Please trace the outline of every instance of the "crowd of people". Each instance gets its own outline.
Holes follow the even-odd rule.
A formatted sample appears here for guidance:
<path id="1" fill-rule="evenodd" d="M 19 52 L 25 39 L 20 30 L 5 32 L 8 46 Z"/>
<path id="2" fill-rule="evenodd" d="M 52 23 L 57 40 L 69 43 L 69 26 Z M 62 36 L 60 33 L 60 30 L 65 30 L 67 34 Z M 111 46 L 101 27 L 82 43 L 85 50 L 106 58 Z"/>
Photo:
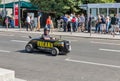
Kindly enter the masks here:
<path id="1" fill-rule="evenodd" d="M 31 32 L 32 31 L 34 30 L 35 31 L 40 31 L 41 26 L 40 17 L 39 15 L 37 18 L 38 19 L 32 19 L 32 18 L 28 13 L 26 20 L 26 30 L 28 31 L 29 28 Z M 49 28 L 52 32 L 53 26 L 54 28 L 53 22 L 51 18 L 51 16 L 48 16 L 45 23 L 46 23 L 45 27 L 43 28 Z"/>
<path id="2" fill-rule="evenodd" d="M 118 15 L 117 14 L 113 14 L 115 15 L 111 17 L 109 16 L 105 17 L 104 15 L 98 15 L 98 19 L 97 17 L 95 24 L 96 23 L 95 29 L 95 33 L 104 33 L 104 34 L 108 33 L 115 34 L 119 34 L 120 23 L 120 19 Z"/>
<path id="3" fill-rule="evenodd" d="M 13 17 L 11 17 L 7 16 L 3 18 L 3 20 L 2 25 L 7 28 L 14 28 L 14 21 Z"/>
<path id="4" fill-rule="evenodd" d="M 72 15 L 65 14 L 63 17 L 62 15 L 60 21 L 62 24 L 62 26 L 64 30 L 64 32 L 69 32 L 74 31 L 72 32 L 80 31 L 84 32 L 85 30 L 85 19 L 86 21 L 84 14 L 79 15 L 71 14 Z"/>
<path id="5" fill-rule="evenodd" d="M 58 24 L 62 24 L 59 26 L 62 27 L 64 32 L 72 32 L 70 31 L 77 32 L 83 32 L 85 31 L 90 32 L 91 30 L 91 28 L 95 27 L 95 33 L 102 33 L 104 34 L 109 33 L 114 34 L 112 33 L 116 34 L 119 34 L 120 23 L 120 19 L 118 15 L 117 14 L 113 14 L 115 15 L 111 17 L 112 16 L 97 15 L 99 16 L 95 17 L 91 15 L 89 15 L 88 19 L 85 15 L 84 17 L 84 14 L 79 15 L 71 14 L 70 15 L 66 14 L 63 16 L 61 16 L 61 18 L 59 22 L 61 22 Z M 93 26 L 93 22 L 95 25 L 96 26 Z"/>
<path id="6" fill-rule="evenodd" d="M 66 14 L 65 15 L 60 17 L 59 21 L 58 25 L 59 23 L 59 25 L 63 30 L 63 32 L 86 32 L 86 31 L 90 33 L 92 28 L 93 30 L 94 28 L 95 33 L 99 33 L 108 34 L 106 33 L 114 34 L 118 34 L 120 33 L 119 28 L 120 30 L 120 19 L 119 15 L 115 14 L 113 15 L 115 16 L 107 16 L 101 15 L 97 15 L 97 17 L 95 17 L 91 15 L 88 16 L 88 17 L 83 14 L 69 14 L 71 15 Z M 29 28 L 31 32 L 32 31 L 34 30 L 36 31 L 40 31 L 40 16 L 37 17 L 37 19 L 33 19 L 31 18 L 33 17 L 28 14 L 26 18 L 26 30 L 28 31 Z M 54 28 L 54 24 L 52 20 L 51 16 L 47 16 L 49 17 L 47 18 L 45 23 L 46 23 L 45 27 L 49 28 L 50 30 Z M 14 20 L 12 18 L 6 17 L 4 20 L 6 27 L 9 28 L 9 26 L 14 27 Z M 95 24 L 94 26 L 92 25 Z"/>

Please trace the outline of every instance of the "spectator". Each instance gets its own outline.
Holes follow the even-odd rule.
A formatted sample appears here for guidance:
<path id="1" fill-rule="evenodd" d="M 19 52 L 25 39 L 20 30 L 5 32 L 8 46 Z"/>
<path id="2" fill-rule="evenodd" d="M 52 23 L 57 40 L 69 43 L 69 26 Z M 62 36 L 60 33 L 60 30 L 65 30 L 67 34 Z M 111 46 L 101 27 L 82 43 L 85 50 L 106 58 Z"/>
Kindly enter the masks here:
<path id="1" fill-rule="evenodd" d="M 51 29 L 52 19 L 51 21 L 51 16 L 48 16 L 47 21 L 46 19 L 46 24 L 47 28 Z"/>
<path id="2" fill-rule="evenodd" d="M 9 18 L 7 16 L 5 20 L 6 27 L 8 30 L 9 22 Z"/>
<path id="3" fill-rule="evenodd" d="M 34 23 L 34 18 L 33 20 L 32 16 L 30 16 L 30 21 L 31 29 L 33 30 L 35 26 Z"/>
<path id="4" fill-rule="evenodd" d="M 10 20 L 10 22 L 11 28 L 14 28 L 14 21 L 13 16 Z"/>
<path id="5" fill-rule="evenodd" d="M 111 30 L 112 33 L 110 34 L 119 34 L 119 24 L 118 26 L 119 19 L 117 18 L 117 14 L 115 14 L 114 17 L 111 18 L 111 22 L 112 32 Z"/>
<path id="6" fill-rule="evenodd" d="M 80 21 L 79 15 L 76 15 L 76 31 L 78 31 L 79 23 L 79 19 Z"/>
<path id="7" fill-rule="evenodd" d="M 27 29 L 27 32 L 29 27 L 30 31 L 32 31 L 31 24 L 31 20 L 29 14 L 27 14 L 26 22 L 27 26 L 26 31 Z"/>
<path id="8" fill-rule="evenodd" d="M 35 17 L 34 20 L 34 27 L 35 25 L 34 31 L 38 30 L 37 29 L 37 25 L 38 21 L 37 23 L 37 17 Z"/>
<path id="9" fill-rule="evenodd" d="M 81 29 L 82 32 L 84 32 L 85 28 L 85 17 L 83 13 L 80 17 Z"/>
<path id="10" fill-rule="evenodd" d="M 53 33 L 54 28 L 54 24 L 52 20 L 51 21 L 51 32 Z"/>
<path id="11" fill-rule="evenodd" d="M 70 15 L 68 15 L 68 19 L 67 26 L 67 31 L 70 32 L 71 32 L 71 19 Z"/>
<path id="12" fill-rule="evenodd" d="M 74 16 L 71 21 L 72 22 L 72 26 L 73 32 L 76 32 L 76 18 Z"/>
<path id="13" fill-rule="evenodd" d="M 90 13 L 88 20 L 88 33 L 90 33 L 91 26 L 92 22 L 92 15 Z"/>
<path id="14" fill-rule="evenodd" d="M 101 25 L 100 29 L 101 27 L 101 32 L 104 33 L 106 33 L 105 29 L 106 31 L 106 19 L 103 14 L 101 17 Z"/>
<path id="15" fill-rule="evenodd" d="M 63 20 L 63 28 L 65 33 L 66 31 L 67 27 L 66 29 L 68 20 L 66 13 L 62 18 Z"/>
<path id="16" fill-rule="evenodd" d="M 110 25 L 110 18 L 111 17 L 107 16 L 106 21 L 106 33 L 110 32 L 109 31 Z"/>
<path id="17" fill-rule="evenodd" d="M 40 14 L 37 19 L 37 26 L 36 30 L 39 31 L 40 31 Z"/>
<path id="18" fill-rule="evenodd" d="M 80 17 L 80 15 L 78 15 L 78 32 L 80 32 L 81 28 Z"/>
<path id="19" fill-rule="evenodd" d="M 95 34 L 96 33 L 101 31 L 101 30 L 100 26 L 101 28 L 101 16 L 99 14 L 96 22 Z"/>

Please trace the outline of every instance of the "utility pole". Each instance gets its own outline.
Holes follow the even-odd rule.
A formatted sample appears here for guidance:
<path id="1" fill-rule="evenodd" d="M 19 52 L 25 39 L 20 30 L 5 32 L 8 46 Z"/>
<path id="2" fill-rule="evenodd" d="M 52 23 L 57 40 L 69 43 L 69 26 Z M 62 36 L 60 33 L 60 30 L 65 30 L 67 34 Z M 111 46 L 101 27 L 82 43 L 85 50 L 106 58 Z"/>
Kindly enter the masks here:
<path id="1" fill-rule="evenodd" d="M 18 3 L 19 7 L 19 27 L 21 30 L 21 15 L 20 17 L 21 13 L 21 5 L 20 0 L 19 1 L 19 5 Z"/>
<path id="2" fill-rule="evenodd" d="M 5 4 L 5 0 L 4 0 L 4 4 L 3 9 L 4 7 L 3 13 L 4 13 L 3 17 L 7 16 L 6 15 Z"/>

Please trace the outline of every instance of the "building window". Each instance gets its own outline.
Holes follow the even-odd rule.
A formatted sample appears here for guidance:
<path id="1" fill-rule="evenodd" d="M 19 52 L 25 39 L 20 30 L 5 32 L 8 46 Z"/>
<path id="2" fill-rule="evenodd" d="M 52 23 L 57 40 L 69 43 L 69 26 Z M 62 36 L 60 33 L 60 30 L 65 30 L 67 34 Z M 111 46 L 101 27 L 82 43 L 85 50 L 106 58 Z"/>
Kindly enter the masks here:
<path id="1" fill-rule="evenodd" d="M 110 8 L 109 10 L 109 14 L 110 16 L 114 16 L 114 14 L 117 14 L 117 8 Z"/>
<path id="2" fill-rule="evenodd" d="M 96 16 L 100 13 L 98 13 L 98 9 L 96 8 L 91 8 L 90 11 L 91 15 L 95 17 L 98 17 Z"/>
<path id="3" fill-rule="evenodd" d="M 102 15 L 107 16 L 107 8 L 100 8 L 99 10 L 99 14 Z"/>

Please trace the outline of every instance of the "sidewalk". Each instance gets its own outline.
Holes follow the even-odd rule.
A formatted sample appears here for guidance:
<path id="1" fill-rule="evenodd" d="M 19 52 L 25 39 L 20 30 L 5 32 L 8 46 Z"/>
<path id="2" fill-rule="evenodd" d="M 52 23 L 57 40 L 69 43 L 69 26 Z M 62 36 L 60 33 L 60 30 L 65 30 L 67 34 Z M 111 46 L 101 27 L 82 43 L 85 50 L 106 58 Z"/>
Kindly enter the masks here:
<path id="1" fill-rule="evenodd" d="M 90 36 L 90 33 L 74 32 L 58 32 L 56 28 L 56 31 L 55 29 L 53 33 L 49 33 L 52 35 L 63 36 L 69 36 L 76 37 L 89 38 L 103 39 L 117 40 L 120 40 L 120 35 L 115 35 L 115 37 L 112 36 L 114 35 L 106 34 L 100 34 L 92 33 Z M 0 28 L 0 32 L 14 32 L 27 33 L 35 33 L 42 34 L 43 33 L 43 29 L 41 29 L 41 32 L 29 31 L 24 30 L 26 29 L 21 29 L 15 28 L 17 29 L 12 29 Z"/>

